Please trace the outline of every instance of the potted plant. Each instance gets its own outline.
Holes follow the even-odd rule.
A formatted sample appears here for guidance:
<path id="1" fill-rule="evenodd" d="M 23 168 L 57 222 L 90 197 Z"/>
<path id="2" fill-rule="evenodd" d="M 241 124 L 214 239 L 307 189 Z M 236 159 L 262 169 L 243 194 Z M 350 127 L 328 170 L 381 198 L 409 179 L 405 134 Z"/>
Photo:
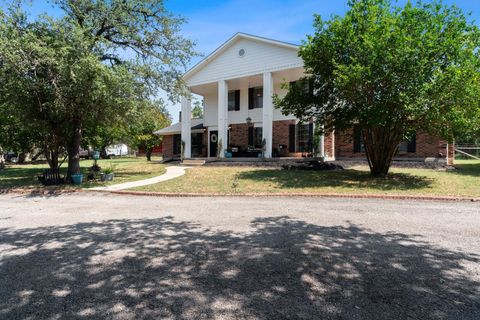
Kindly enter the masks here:
<path id="1" fill-rule="evenodd" d="M 232 158 L 233 155 L 232 150 L 231 148 L 227 148 L 224 152 L 225 158 Z"/>
<path id="2" fill-rule="evenodd" d="M 80 170 L 79 168 L 78 168 L 75 173 L 71 175 L 71 180 L 74 185 L 80 185 L 83 181 L 83 175 Z"/>
<path id="3" fill-rule="evenodd" d="M 102 182 L 109 181 L 113 181 L 114 179 L 114 169 L 113 165 L 110 165 L 110 167 L 104 169 L 100 177 L 100 178 Z"/>

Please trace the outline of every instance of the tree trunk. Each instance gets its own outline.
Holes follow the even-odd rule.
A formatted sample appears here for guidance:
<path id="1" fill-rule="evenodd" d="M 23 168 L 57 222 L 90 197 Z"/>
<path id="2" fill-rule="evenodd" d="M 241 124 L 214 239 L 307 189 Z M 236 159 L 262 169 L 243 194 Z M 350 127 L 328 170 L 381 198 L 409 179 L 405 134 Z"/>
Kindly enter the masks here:
<path id="1" fill-rule="evenodd" d="M 67 180 L 69 180 L 72 175 L 80 172 L 80 157 L 79 155 L 82 136 L 82 131 L 80 128 L 76 128 L 72 138 L 67 145 L 68 161 Z"/>
<path id="2" fill-rule="evenodd" d="M 146 148 L 146 155 L 147 161 L 151 161 L 152 151 L 153 153 L 153 148 Z"/>
<path id="3" fill-rule="evenodd" d="M 5 161 L 3 152 L 0 152 L 0 170 L 3 170 L 5 167 Z"/>
<path id="4" fill-rule="evenodd" d="M 44 154 L 47 160 L 48 166 L 49 164 L 50 169 L 54 170 L 58 169 L 58 164 L 59 166 L 58 159 L 59 154 L 58 149 L 58 147 L 53 148 L 51 149 L 46 147 L 45 149 L 44 147 Z"/>
<path id="5" fill-rule="evenodd" d="M 37 160 L 40 155 L 44 153 L 43 149 L 42 151 L 41 149 L 40 151 L 33 155 L 31 161 L 32 159 L 32 162 Z"/>
<path id="6" fill-rule="evenodd" d="M 369 165 L 371 175 L 375 177 L 384 177 L 388 174 L 393 158 L 397 151 L 398 146 L 401 140 L 401 134 L 385 127 L 376 127 L 374 128 L 368 128 L 362 130 L 367 158 Z"/>
<path id="7" fill-rule="evenodd" d="M 27 153 L 23 152 L 20 152 L 18 155 L 18 164 L 24 164 L 27 156 Z"/>

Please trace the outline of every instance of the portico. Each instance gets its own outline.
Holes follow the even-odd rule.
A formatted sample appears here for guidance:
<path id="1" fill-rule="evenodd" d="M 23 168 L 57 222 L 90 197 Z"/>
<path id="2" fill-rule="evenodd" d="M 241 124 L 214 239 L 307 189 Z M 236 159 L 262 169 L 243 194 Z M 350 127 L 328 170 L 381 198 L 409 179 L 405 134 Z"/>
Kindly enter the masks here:
<path id="1" fill-rule="evenodd" d="M 217 132 L 213 142 L 217 142 L 219 150 L 212 154 L 208 145 L 208 156 L 214 156 L 225 157 L 225 153 L 232 141 L 229 137 L 229 130 L 232 125 L 243 124 L 253 128 L 261 128 L 261 141 L 264 157 L 268 158 L 272 156 L 274 109 L 273 103 L 274 85 L 273 72 L 264 72 L 264 73 L 252 76 L 219 81 L 202 85 L 190 87 L 191 92 L 204 97 L 204 105 L 205 113 L 204 124 L 208 129 L 209 138 L 212 132 Z M 192 155 L 187 151 L 191 150 L 191 130 L 190 119 L 191 101 L 187 98 L 182 98 L 182 139 L 185 145 L 185 157 L 188 158 Z M 290 118 L 281 115 L 277 110 L 277 118 Z M 282 81 L 278 76 L 277 80 Z M 280 82 L 277 87 L 280 89 Z"/>

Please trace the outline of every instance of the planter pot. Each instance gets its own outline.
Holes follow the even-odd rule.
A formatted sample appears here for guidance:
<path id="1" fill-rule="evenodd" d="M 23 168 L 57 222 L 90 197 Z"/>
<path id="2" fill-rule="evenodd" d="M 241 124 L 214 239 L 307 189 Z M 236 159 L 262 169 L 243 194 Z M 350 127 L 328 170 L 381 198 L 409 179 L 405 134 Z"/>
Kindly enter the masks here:
<path id="1" fill-rule="evenodd" d="M 94 151 L 92 155 L 92 158 L 95 160 L 99 160 L 100 158 L 100 152 L 96 151 Z"/>
<path id="2" fill-rule="evenodd" d="M 71 174 L 71 179 L 73 184 L 78 185 L 80 185 L 82 183 L 83 179 L 83 174 L 73 174 L 72 176 Z"/>
<path id="3" fill-rule="evenodd" d="M 100 177 L 100 178 L 102 182 L 109 181 L 113 181 L 114 179 L 114 174 L 112 173 L 108 174 L 102 173 Z"/>
<path id="4" fill-rule="evenodd" d="M 227 151 L 224 152 L 225 158 L 232 158 L 232 153 Z"/>

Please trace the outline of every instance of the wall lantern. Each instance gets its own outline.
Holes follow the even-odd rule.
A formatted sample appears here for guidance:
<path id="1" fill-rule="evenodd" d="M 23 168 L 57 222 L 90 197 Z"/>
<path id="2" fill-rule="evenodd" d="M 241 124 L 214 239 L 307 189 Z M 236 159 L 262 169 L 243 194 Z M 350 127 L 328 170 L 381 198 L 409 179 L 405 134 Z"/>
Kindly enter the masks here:
<path id="1" fill-rule="evenodd" d="M 249 124 L 251 124 L 252 120 L 251 117 L 247 117 L 246 119 L 246 123 Z"/>

